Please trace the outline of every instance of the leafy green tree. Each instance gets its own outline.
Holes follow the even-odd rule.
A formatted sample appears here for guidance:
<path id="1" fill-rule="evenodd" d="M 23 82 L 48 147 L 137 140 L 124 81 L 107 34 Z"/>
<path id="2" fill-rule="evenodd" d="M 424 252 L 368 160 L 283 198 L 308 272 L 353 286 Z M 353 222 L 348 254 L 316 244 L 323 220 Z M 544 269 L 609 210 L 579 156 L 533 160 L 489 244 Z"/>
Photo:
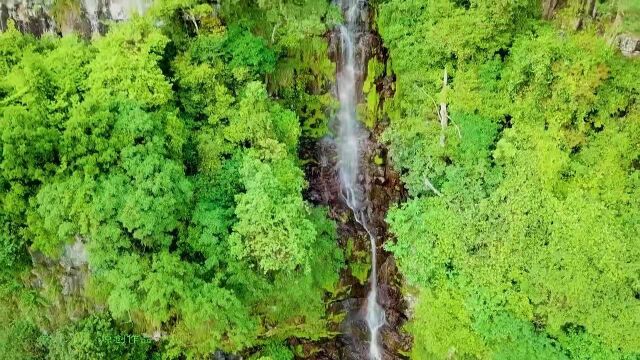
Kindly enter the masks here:
<path id="1" fill-rule="evenodd" d="M 151 19 L 136 16 L 131 22 L 126 22 L 110 30 L 108 35 L 96 41 L 95 46 L 97 50 L 96 58 L 90 65 L 91 71 L 87 79 L 87 85 L 90 89 L 90 95 L 99 98 L 114 96 L 134 101 L 146 108 L 157 108 L 167 103 L 171 97 L 171 85 L 167 80 L 158 64 L 163 55 L 169 39 L 153 26 Z"/>
<path id="2" fill-rule="evenodd" d="M 233 253 L 240 257 L 250 256 L 256 260 L 262 270 L 266 271 L 277 270 L 293 270 L 300 265 L 306 268 L 309 248 L 316 236 L 313 224 L 308 218 L 308 209 L 300 194 L 304 184 L 302 171 L 297 168 L 280 145 L 264 142 L 264 148 L 248 154 L 240 170 L 240 174 L 246 192 L 237 196 L 236 214 L 238 221 L 234 226 L 234 233 L 230 238 Z"/>
<path id="3" fill-rule="evenodd" d="M 107 34 L 86 42 L 74 36 L 33 38 L 12 29 L 0 35 L 0 198 L 0 219 L 2 320 L 14 325 L 0 334 L 2 350 L 27 358 L 142 358 L 163 356 L 167 358 L 203 358 L 219 350 L 237 353 L 264 353 L 277 358 L 291 358 L 291 352 L 275 346 L 292 337 L 316 339 L 330 336 L 324 293 L 336 285 L 343 258 L 336 244 L 335 225 L 302 198 L 306 184 L 297 155 L 302 130 L 299 115 L 311 98 L 328 96 L 323 86 L 332 71 L 324 43 L 325 19 L 332 6 L 309 1 L 303 5 L 287 3 L 286 33 L 276 30 L 277 45 L 265 31 L 276 20 L 275 4 L 239 2 L 218 7 L 196 1 L 169 1 L 159 1 L 147 15 L 111 25 Z M 79 242 L 87 252 L 86 285 L 76 294 L 62 296 L 60 279 L 77 270 L 58 265 L 69 255 L 69 244 Z M 128 334 L 161 334 L 156 345 L 131 346 L 100 340 Z M 280 97 L 287 85 L 273 81 L 284 61 L 297 60 L 289 74 L 296 79 L 297 90 Z M 306 30 L 302 36 L 313 36 L 314 46 L 306 50 L 297 40 L 296 26 Z M 302 55 L 322 61 L 300 62 Z M 98 308 L 109 312 L 109 317 L 96 313 Z M 10 347 L 4 339 L 18 339 Z M 237 17 L 237 11 L 244 11 L 247 16 Z"/>
<path id="4" fill-rule="evenodd" d="M 638 191 L 637 150 L 638 126 L 637 89 L 629 78 L 640 71 L 637 63 L 618 57 L 592 29 L 572 33 L 560 32 L 555 25 L 538 21 L 534 3 L 513 1 L 494 3 L 481 1 L 462 2 L 444 1 L 389 1 L 380 6 L 380 32 L 390 48 L 393 69 L 398 79 L 396 95 L 387 109 L 392 123 L 383 136 L 395 165 L 402 174 L 412 198 L 389 212 L 388 221 L 398 242 L 387 246 L 397 258 L 401 270 L 420 296 L 409 328 L 415 337 L 413 355 L 418 358 L 633 358 L 638 355 L 639 323 L 636 284 L 637 251 L 632 239 L 638 238 L 636 195 Z M 448 104 L 450 118 L 444 147 L 438 142 L 442 130 L 435 107 L 441 100 Z M 450 76 L 446 91 L 442 92 L 442 73 L 446 68 Z"/>

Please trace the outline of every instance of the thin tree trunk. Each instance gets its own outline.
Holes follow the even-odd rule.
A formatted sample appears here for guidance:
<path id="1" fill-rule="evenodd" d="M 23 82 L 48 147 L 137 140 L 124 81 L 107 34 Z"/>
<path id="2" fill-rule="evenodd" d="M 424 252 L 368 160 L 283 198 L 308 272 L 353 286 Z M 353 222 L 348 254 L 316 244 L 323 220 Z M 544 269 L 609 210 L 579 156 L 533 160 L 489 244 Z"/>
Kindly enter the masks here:
<path id="1" fill-rule="evenodd" d="M 197 22 L 195 18 L 195 16 L 191 15 L 190 18 L 195 28 L 196 34 L 199 34 L 199 28 Z"/>
<path id="2" fill-rule="evenodd" d="M 446 129 L 448 125 L 448 114 L 446 101 L 443 95 L 443 97 L 441 100 L 439 112 L 440 123 L 441 125 L 440 146 L 443 147 L 445 146 L 445 135 Z M 446 68 L 446 66 L 444 70 L 443 81 L 443 92 L 445 94 L 448 81 L 448 77 Z"/>
<path id="3" fill-rule="evenodd" d="M 613 47 L 618 39 L 618 36 L 623 23 L 623 16 L 622 12 L 618 9 L 617 13 L 610 31 L 609 32 L 608 44 Z"/>
<path id="4" fill-rule="evenodd" d="M 588 0 L 588 5 L 586 10 L 586 15 L 590 16 L 591 18 L 595 18 L 596 14 L 596 0 Z"/>
<path id="5" fill-rule="evenodd" d="M 558 4 L 558 0 L 545 0 L 543 3 L 543 18 L 545 19 L 549 19 L 552 17 L 555 10 Z"/>
<path id="6" fill-rule="evenodd" d="M 272 45 L 275 41 L 275 38 L 276 32 L 280 24 L 280 22 L 279 22 L 274 25 L 271 36 L 271 43 Z"/>

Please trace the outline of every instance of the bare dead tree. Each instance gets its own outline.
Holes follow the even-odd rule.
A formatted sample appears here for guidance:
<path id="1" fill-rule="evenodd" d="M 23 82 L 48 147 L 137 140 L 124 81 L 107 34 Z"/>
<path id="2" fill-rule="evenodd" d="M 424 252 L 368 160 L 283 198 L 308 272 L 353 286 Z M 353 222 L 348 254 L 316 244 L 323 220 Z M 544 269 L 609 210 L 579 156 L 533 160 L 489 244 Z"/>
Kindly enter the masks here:
<path id="1" fill-rule="evenodd" d="M 425 176 L 424 179 L 425 187 L 426 185 L 427 189 L 432 191 L 438 196 L 442 196 L 442 193 L 437 189 L 435 187 L 428 178 L 428 177 Z"/>
<path id="2" fill-rule="evenodd" d="M 553 15 L 558 5 L 558 0 L 543 0 L 543 5 L 542 3 L 543 9 L 543 18 L 546 19 L 550 19 Z"/>
<path id="3" fill-rule="evenodd" d="M 444 96 L 443 96 L 440 103 L 438 116 L 439 116 L 441 127 L 440 144 L 441 148 L 445 146 L 445 134 L 448 123 L 449 116 L 448 115 L 446 100 Z M 443 78 L 443 94 L 446 94 L 446 90 L 448 81 L 448 76 L 447 71 L 445 66 Z"/>

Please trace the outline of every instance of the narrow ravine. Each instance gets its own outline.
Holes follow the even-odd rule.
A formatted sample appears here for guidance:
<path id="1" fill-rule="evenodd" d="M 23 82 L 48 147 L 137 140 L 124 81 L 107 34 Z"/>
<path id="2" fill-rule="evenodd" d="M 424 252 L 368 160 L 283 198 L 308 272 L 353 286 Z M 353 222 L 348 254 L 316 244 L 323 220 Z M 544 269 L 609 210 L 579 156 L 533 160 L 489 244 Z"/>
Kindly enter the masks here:
<path id="1" fill-rule="evenodd" d="M 329 37 L 331 58 L 336 63 L 336 77 L 334 95 L 339 104 L 330 124 L 332 134 L 317 142 L 305 144 L 304 157 L 315 159 L 305 168 L 310 186 L 306 196 L 312 203 L 329 206 L 329 215 L 337 222 L 339 241 L 347 256 L 347 267 L 341 277 L 340 289 L 347 289 L 332 304 L 330 311 L 335 314 L 345 314 L 345 318 L 335 331 L 341 333 L 337 338 L 317 344 L 319 351 L 312 359 L 354 359 L 358 360 L 403 359 L 410 346 L 411 340 L 401 329 L 407 318 L 405 301 L 401 293 L 401 279 L 392 256 L 383 250 L 383 244 L 389 238 L 385 216 L 390 205 L 401 201 L 404 196 L 404 187 L 386 159 L 386 147 L 377 140 L 387 124 L 382 118 L 372 126 L 366 126 L 360 117 L 365 100 L 363 84 L 367 78 L 368 62 L 372 59 L 385 65 L 387 57 L 379 36 L 375 30 L 373 12 L 368 1 L 340 0 L 338 4 L 343 12 L 344 23 L 336 27 Z M 372 79 L 374 89 L 380 96 L 380 107 L 385 99 L 393 95 L 393 77 L 385 71 L 378 78 Z M 356 273 L 363 260 L 368 264 L 368 277 L 364 279 Z"/>
<path id="2" fill-rule="evenodd" d="M 339 26 L 340 48 L 341 59 L 336 79 L 338 96 L 340 107 L 337 118 L 338 135 L 336 139 L 337 154 L 341 193 L 344 201 L 353 213 L 355 221 L 363 227 L 369 236 L 371 250 L 371 268 L 369 280 L 369 293 L 367 297 L 366 314 L 366 320 L 369 332 L 369 358 L 373 360 L 381 360 L 381 351 L 378 338 L 380 329 L 385 322 L 385 316 L 384 309 L 378 304 L 377 271 L 377 239 L 373 229 L 368 225 L 369 221 L 366 206 L 368 194 L 361 184 L 360 148 L 365 134 L 359 124 L 357 113 L 357 90 L 356 73 L 362 73 L 364 59 L 356 54 L 358 38 L 362 33 L 362 16 L 365 2 L 357 0 L 341 0 L 341 6 L 345 15 L 345 23 Z"/>

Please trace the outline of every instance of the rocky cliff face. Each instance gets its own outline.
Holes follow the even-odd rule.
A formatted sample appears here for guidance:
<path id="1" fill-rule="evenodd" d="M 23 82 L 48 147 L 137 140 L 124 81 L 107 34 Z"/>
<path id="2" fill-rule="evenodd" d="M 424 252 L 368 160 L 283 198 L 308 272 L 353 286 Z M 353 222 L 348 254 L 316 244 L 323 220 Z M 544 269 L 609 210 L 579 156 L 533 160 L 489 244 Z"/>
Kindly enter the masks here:
<path id="1" fill-rule="evenodd" d="M 52 5 L 50 1 L 34 2 L 21 2 L 10 0 L 5 0 L 0 3 L 0 29 L 4 31 L 7 27 L 9 20 L 13 20 L 20 31 L 32 33 L 39 36 L 53 29 L 53 20 L 49 14 L 49 10 Z"/>
<path id="2" fill-rule="evenodd" d="M 31 33 L 38 36 L 48 33 L 64 34 L 75 32 L 88 36 L 94 33 L 105 33 L 109 20 L 120 21 L 128 19 L 135 13 L 144 13 L 151 4 L 151 0 L 72 0 L 64 1 L 44 0 L 0 0 L 0 29 L 3 30 L 7 28 L 9 20 L 13 20 L 20 31 Z"/>
<path id="3" fill-rule="evenodd" d="M 128 19 L 135 13 L 142 14 L 149 8 L 153 0 L 66 0 L 62 1 L 48 0 L 0 0 L 0 31 L 4 31 L 11 19 L 20 31 L 40 36 L 47 33 L 51 33 L 63 35 L 74 32 L 86 37 L 90 37 L 95 33 L 105 34 L 109 21 L 120 21 Z M 617 36 L 615 42 L 623 56 L 640 56 L 640 35 L 624 33 Z M 552 19 L 559 10 L 571 4 L 572 0 L 540 0 L 542 17 L 546 19 Z M 593 0 L 573 0 L 584 4 L 585 15 L 594 18 L 599 16 L 597 5 Z M 620 14 L 615 18 L 614 27 L 621 19 Z M 580 27 L 583 21 L 579 21 L 576 26 Z"/>
<path id="4" fill-rule="evenodd" d="M 85 239 L 76 236 L 75 242 L 64 245 L 60 256 L 55 258 L 46 256 L 38 251 L 32 251 L 31 255 L 33 266 L 29 279 L 31 285 L 50 306 L 46 311 L 47 324 L 42 324 L 46 328 L 54 328 L 66 323 L 70 320 L 75 321 L 81 319 L 92 309 L 96 310 L 96 305 L 87 300 L 84 296 L 84 291 L 87 279 L 90 272 L 85 245 Z"/>
<path id="5" fill-rule="evenodd" d="M 620 49 L 623 55 L 631 57 L 633 56 L 635 57 L 640 56 L 640 35 L 624 34 L 620 34 L 617 39 L 618 46 Z"/>

